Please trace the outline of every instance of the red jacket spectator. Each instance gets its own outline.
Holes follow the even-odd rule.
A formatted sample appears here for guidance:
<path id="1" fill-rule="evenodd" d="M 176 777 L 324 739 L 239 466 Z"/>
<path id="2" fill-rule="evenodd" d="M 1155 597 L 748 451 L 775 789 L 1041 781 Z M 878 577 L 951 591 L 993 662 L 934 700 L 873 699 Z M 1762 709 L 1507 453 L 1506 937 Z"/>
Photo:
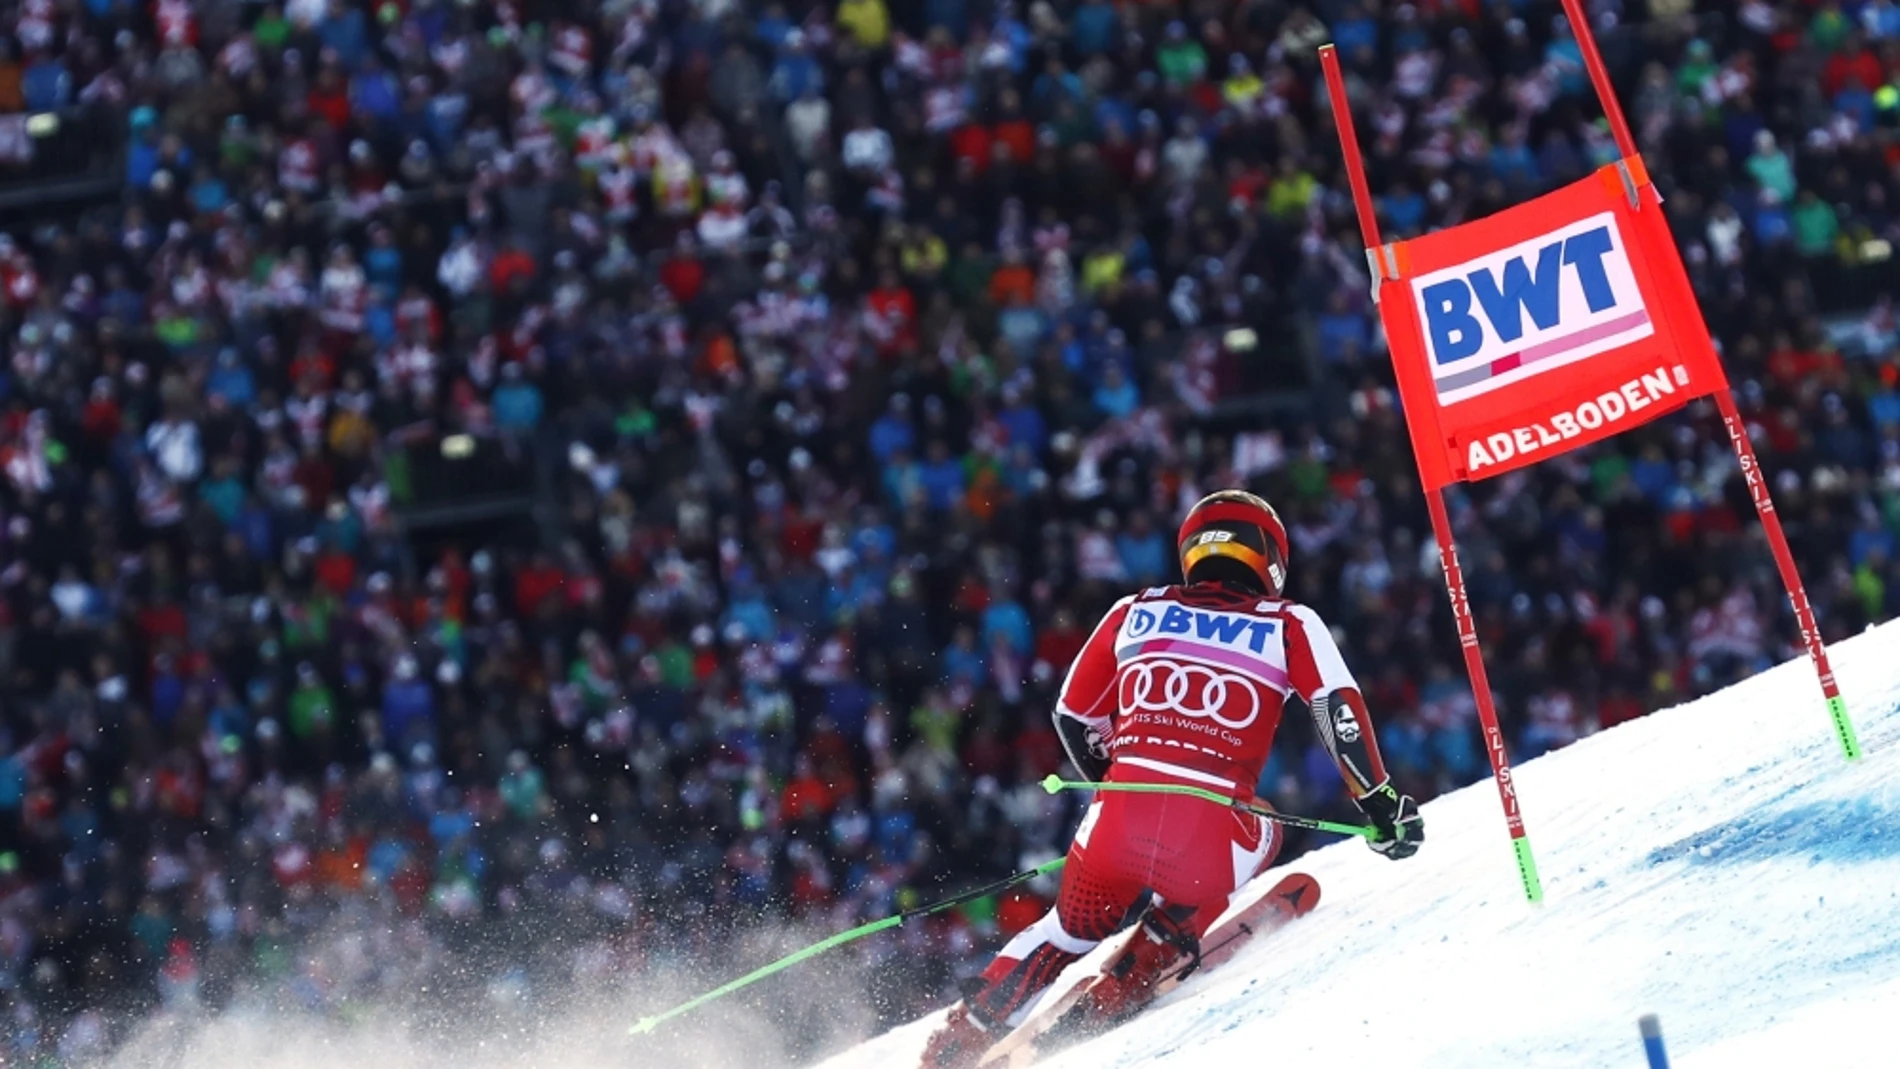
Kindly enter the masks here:
<path id="1" fill-rule="evenodd" d="M 198 43 L 198 28 L 190 0 L 154 0 L 151 6 L 152 16 L 159 40 L 163 45 L 191 47 Z"/>
<path id="2" fill-rule="evenodd" d="M 987 170 L 993 157 L 993 139 L 990 130 L 975 122 L 970 122 L 957 129 L 950 135 L 949 144 L 952 157 L 959 165 L 967 161 L 979 175 Z M 1018 162 L 1028 162 L 1026 158 Z"/>
<path id="3" fill-rule="evenodd" d="M 290 364 L 290 380 L 294 385 L 309 382 L 319 389 L 327 389 L 333 384 L 336 372 L 336 363 L 330 354 L 313 344 L 302 349 Z"/>
<path id="4" fill-rule="evenodd" d="M 341 599 L 349 595 L 355 583 L 356 563 L 349 554 L 334 549 L 325 552 L 318 557 L 313 569 L 319 585 L 332 596 Z"/>
<path id="5" fill-rule="evenodd" d="M 833 791 L 819 777 L 812 761 L 808 756 L 800 755 L 793 775 L 779 801 L 779 820 L 786 825 L 829 815 L 835 803 Z"/>
<path id="6" fill-rule="evenodd" d="M 1035 295 L 1036 278 L 1034 272 L 1022 262 L 1019 255 L 1012 254 L 993 274 L 988 289 L 990 300 L 999 307 L 1009 307 L 1031 303 Z"/>
<path id="7" fill-rule="evenodd" d="M 560 590 L 565 580 L 565 573 L 544 555 L 537 555 L 535 559 L 517 571 L 514 582 L 515 610 L 523 616 L 531 618 L 537 614 L 545 601 Z"/>
<path id="8" fill-rule="evenodd" d="M 320 72 L 306 99 L 306 105 L 313 114 L 324 120 L 333 131 L 341 132 L 349 128 L 351 109 L 347 85 L 334 68 L 327 68 Z"/>
<path id="9" fill-rule="evenodd" d="M 490 266 L 490 283 L 495 293 L 509 293 L 518 282 L 532 281 L 537 272 L 534 260 L 520 246 L 510 245 L 498 252 Z"/>
<path id="10" fill-rule="evenodd" d="M 1035 648 L 1036 660 L 1049 666 L 1058 676 L 1066 671 L 1085 643 L 1087 636 L 1076 624 L 1073 614 L 1065 609 L 1057 613 L 1051 625 L 1039 633 Z"/>
<path id="11" fill-rule="evenodd" d="M 1841 51 L 1830 57 L 1824 66 L 1822 82 L 1825 93 L 1830 100 L 1852 84 L 1870 92 L 1882 85 L 1885 79 L 1878 57 L 1861 41 L 1852 51 Z"/>
<path id="12" fill-rule="evenodd" d="M 138 628 L 148 643 L 155 648 L 162 639 L 184 639 L 187 634 L 188 622 L 184 612 L 177 603 L 168 599 L 149 604 L 141 610 L 138 616 Z"/>
<path id="13" fill-rule="evenodd" d="M 1036 134 L 1033 125 L 1025 119 L 1019 117 L 998 122 L 993 134 L 994 143 L 1006 146 L 1012 159 L 1019 164 L 1026 164 L 1033 159 L 1036 149 Z"/>
<path id="14" fill-rule="evenodd" d="M 780 545 L 787 558 L 797 562 L 807 562 L 811 560 L 818 547 L 823 528 L 823 522 L 819 517 L 801 510 L 789 510 L 784 518 L 780 538 Z"/>
<path id="15" fill-rule="evenodd" d="M 704 285 L 706 274 L 705 268 L 696 256 L 678 255 L 668 260 L 659 271 L 660 281 L 679 304 L 689 304 L 697 298 Z"/>
<path id="16" fill-rule="evenodd" d="M 917 341 L 916 302 L 908 289 L 902 285 L 895 272 L 887 269 L 880 279 L 879 287 L 866 296 L 868 310 L 873 318 L 872 335 L 881 354 L 888 356 L 914 347 Z"/>

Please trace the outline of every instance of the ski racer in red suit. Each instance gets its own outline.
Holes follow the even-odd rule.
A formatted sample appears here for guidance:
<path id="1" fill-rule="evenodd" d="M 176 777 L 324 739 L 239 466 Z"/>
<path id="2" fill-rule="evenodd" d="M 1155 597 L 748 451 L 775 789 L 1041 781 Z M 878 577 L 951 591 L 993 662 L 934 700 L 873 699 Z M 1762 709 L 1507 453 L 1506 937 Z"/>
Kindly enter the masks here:
<path id="1" fill-rule="evenodd" d="M 1361 809 L 1380 833 L 1370 847 L 1392 859 L 1413 855 L 1424 833 L 1415 801 L 1398 793 L 1386 776 L 1364 701 L 1326 626 L 1312 609 L 1282 598 L 1288 549 L 1285 528 L 1270 505 L 1253 494 L 1228 489 L 1205 497 L 1188 512 L 1177 539 L 1185 585 L 1145 589 L 1118 602 L 1096 627 L 1068 672 L 1053 716 L 1072 763 L 1090 780 L 1186 785 L 1251 802 L 1286 700 L 1294 696 L 1310 709 L 1314 725 Z M 1270 865 L 1281 844 L 1280 827 L 1253 813 L 1190 795 L 1098 792 L 1074 835 L 1055 909 L 1011 940 L 929 1041 L 924 1069 L 964 1069 L 979 1064 L 989 1046 L 1023 1020 L 1060 971 L 1120 928 L 1144 892 L 1154 892 L 1135 937 L 1086 994 L 1081 1009 L 1099 1022 L 1120 1020 L 1145 1005 L 1157 980 L 1199 955 L 1199 939 L 1229 904 L 1230 895 Z"/>

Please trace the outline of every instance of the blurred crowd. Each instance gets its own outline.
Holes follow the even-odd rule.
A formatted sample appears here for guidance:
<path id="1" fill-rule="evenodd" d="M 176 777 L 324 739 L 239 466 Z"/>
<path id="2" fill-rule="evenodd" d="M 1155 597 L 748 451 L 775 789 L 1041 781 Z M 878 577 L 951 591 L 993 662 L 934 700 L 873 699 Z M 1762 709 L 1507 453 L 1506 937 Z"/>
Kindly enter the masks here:
<path id="1" fill-rule="evenodd" d="M 1292 528 L 1291 592 L 1334 624 L 1402 787 L 1425 798 L 1484 775 L 1474 713 L 1379 331 L 1313 50 L 1338 42 L 1388 238 L 1461 222 L 1583 175 L 1614 156 L 1569 26 L 1550 0 L 913 0 L 267 0 L 23 0 L 0 16 L 0 178 L 29 162 L 33 113 L 108 115 L 123 134 L 122 188 L 107 206 L 0 237 L 0 1060 L 80 1065 L 108 1052 L 141 1013 L 264 999 L 342 1017 L 432 984 L 446 998 L 512 999 L 718 956 L 746 926 L 789 919 L 831 930 L 1053 857 L 1076 814 L 1032 784 L 1063 761 L 1047 718 L 1055 681 L 1114 597 L 1174 575 L 1173 523 L 1200 492 L 1243 484 L 1275 500 Z M 1890 0 L 1592 0 L 1587 4 L 1744 410 L 1827 637 L 1839 638 L 1900 609 L 1900 355 L 1892 251 L 1900 232 L 1900 5 Z M 1521 759 L 1725 684 L 1795 652 L 1793 626 L 1720 422 L 1706 402 L 1633 435 L 1449 495 L 1473 607 L 1514 754 Z M 1036 887 L 870 942 L 872 1001 L 890 1019 L 945 1000 L 960 969 L 1042 908 Z M 536 462 L 535 523 L 413 538 L 419 452 L 466 436 Z M 1351 812 L 1323 749 L 1289 716 L 1261 795 L 1316 816 Z"/>

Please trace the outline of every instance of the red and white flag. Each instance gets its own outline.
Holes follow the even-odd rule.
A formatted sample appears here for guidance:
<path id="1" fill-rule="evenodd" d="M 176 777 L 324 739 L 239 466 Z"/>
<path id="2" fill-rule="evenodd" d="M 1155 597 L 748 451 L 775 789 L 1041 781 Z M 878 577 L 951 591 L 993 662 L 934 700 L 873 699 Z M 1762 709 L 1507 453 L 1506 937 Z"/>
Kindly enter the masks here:
<path id="1" fill-rule="evenodd" d="M 1542 197 L 1483 219 L 1375 250 L 1380 275 L 1379 304 L 1416 453 L 1427 489 L 1492 477 L 1632 428 L 1727 385 L 1654 190 L 1639 159 L 1628 160 Z"/>

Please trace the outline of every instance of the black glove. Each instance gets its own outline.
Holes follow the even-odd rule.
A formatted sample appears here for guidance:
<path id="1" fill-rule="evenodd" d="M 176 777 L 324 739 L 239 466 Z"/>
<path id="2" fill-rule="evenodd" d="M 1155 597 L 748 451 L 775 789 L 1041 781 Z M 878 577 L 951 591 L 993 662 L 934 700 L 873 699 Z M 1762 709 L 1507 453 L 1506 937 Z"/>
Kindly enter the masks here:
<path id="1" fill-rule="evenodd" d="M 1355 802 L 1379 834 L 1366 842 L 1372 850 L 1392 859 L 1407 858 L 1417 852 L 1419 844 L 1424 838 L 1424 826 L 1415 800 L 1398 792 L 1389 780 Z"/>

